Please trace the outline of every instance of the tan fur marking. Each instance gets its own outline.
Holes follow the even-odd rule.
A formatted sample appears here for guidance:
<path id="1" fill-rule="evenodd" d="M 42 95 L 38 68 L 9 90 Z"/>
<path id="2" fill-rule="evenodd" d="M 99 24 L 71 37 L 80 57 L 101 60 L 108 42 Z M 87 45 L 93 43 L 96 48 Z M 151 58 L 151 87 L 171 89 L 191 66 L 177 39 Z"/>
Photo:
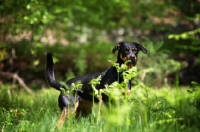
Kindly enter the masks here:
<path id="1" fill-rule="evenodd" d="M 68 119 L 68 109 L 66 108 L 64 109 L 63 109 L 59 120 L 58 121 L 56 127 L 57 125 L 58 129 L 61 129 L 66 119 Z"/>
<path id="2" fill-rule="evenodd" d="M 127 59 L 127 57 L 123 57 L 121 53 L 120 56 L 120 58 L 125 62 Z"/>
<path id="3" fill-rule="evenodd" d="M 73 112 L 71 113 L 74 114 L 75 113 L 79 105 L 79 102 L 76 102 L 74 108 Z"/>
<path id="4" fill-rule="evenodd" d="M 66 119 L 67 121 L 68 119 L 70 114 L 70 110 L 69 112 L 68 109 L 69 108 L 65 108 L 64 110 L 63 108 L 59 121 L 58 119 L 57 125 L 58 129 L 61 129 Z M 71 113 L 72 114 L 74 114 L 76 111 L 79 105 L 79 102 L 76 102 L 74 108 L 74 109 Z"/>
<path id="5" fill-rule="evenodd" d="M 132 64 L 128 64 L 128 69 L 130 69 L 135 65 Z"/>

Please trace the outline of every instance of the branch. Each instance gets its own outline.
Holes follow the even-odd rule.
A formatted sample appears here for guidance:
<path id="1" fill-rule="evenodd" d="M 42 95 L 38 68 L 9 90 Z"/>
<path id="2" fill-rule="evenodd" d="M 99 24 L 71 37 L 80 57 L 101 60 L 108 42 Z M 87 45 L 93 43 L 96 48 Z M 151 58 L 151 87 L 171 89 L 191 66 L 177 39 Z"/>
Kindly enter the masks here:
<path id="1" fill-rule="evenodd" d="M 4 76 L 11 77 L 14 79 L 16 79 L 19 83 L 28 93 L 33 94 L 35 93 L 24 83 L 24 82 L 22 78 L 17 75 L 19 74 L 8 72 L 1 72 L 0 70 L 0 75 Z"/>

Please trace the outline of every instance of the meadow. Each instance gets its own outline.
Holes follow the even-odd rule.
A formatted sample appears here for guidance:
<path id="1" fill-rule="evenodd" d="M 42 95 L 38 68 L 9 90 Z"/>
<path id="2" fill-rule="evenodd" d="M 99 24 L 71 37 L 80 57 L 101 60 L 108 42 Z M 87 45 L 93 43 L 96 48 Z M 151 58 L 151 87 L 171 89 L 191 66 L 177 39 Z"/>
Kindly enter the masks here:
<path id="1" fill-rule="evenodd" d="M 5 85 L 1 86 L 0 104 L 4 107 L 0 107 L 0 130 L 3 132 L 21 132 L 25 131 L 34 132 L 67 131 L 76 132 L 130 132 L 134 131 L 141 132 L 164 132 L 162 131 L 171 132 L 189 132 L 193 131 L 195 132 L 199 131 L 200 107 L 200 85 L 194 82 L 193 83 L 192 87 L 182 87 L 178 86 L 174 87 L 163 86 L 162 88 L 156 88 L 145 85 L 142 81 L 136 79 L 137 83 L 133 87 L 129 96 L 128 96 L 120 91 L 125 91 L 126 87 L 125 83 L 120 84 L 114 83 L 109 86 L 103 91 L 97 91 L 95 96 L 100 97 L 102 92 L 106 92 L 111 98 L 115 100 L 115 104 L 109 107 L 105 106 L 103 102 L 98 104 L 94 104 L 92 113 L 87 117 L 80 117 L 76 119 L 72 117 L 65 123 L 60 130 L 56 125 L 61 112 L 58 107 L 57 99 L 59 92 L 53 89 L 44 89 L 36 91 L 34 95 L 29 94 L 23 90 L 18 90 L 10 89 L 10 85 Z M 127 78 L 131 77 L 135 77 L 139 74 L 134 67 L 126 76 Z M 93 87 L 99 80 L 93 80 Z"/>
<path id="2" fill-rule="evenodd" d="M 115 101 L 114 105 L 110 105 L 110 107 L 105 106 L 103 102 L 98 104 L 94 104 L 92 113 L 88 117 L 70 118 L 60 130 L 56 125 L 59 119 L 61 112 L 58 106 L 57 100 L 59 92 L 54 89 L 47 86 L 39 88 L 38 89 L 36 84 L 29 85 L 34 92 L 34 94 L 27 93 L 18 83 L 5 83 L 0 86 L 0 130 L 3 132 L 37 132 L 63 131 L 80 132 L 130 132 L 134 131 L 141 132 L 164 132 L 162 131 L 171 132 L 184 132 L 199 131 L 200 109 L 200 85 L 194 82 L 189 86 L 180 86 L 178 78 L 176 78 L 174 84 L 170 84 L 170 81 L 164 78 L 171 72 L 177 72 L 183 66 L 182 63 L 175 61 L 168 56 L 169 51 L 163 48 L 163 42 L 152 42 L 148 40 L 142 43 L 148 50 L 148 55 L 140 53 L 137 66 L 130 69 L 124 74 L 125 80 L 122 84 L 114 83 L 109 86 L 106 86 L 106 90 L 98 91 L 94 89 L 96 97 L 100 98 L 102 91 L 106 93 Z M 57 45 L 47 48 L 54 53 L 56 77 L 58 76 L 58 80 L 61 80 L 57 67 L 61 64 L 65 64 L 71 58 L 75 58 L 74 60 L 76 71 L 67 71 L 63 75 L 67 78 L 71 78 L 75 74 L 84 75 L 87 69 L 96 71 L 95 67 L 104 66 L 115 65 L 114 59 L 116 55 L 110 54 L 113 45 L 109 44 L 99 43 L 100 44 L 93 45 L 91 50 L 91 45 L 71 46 L 57 46 Z M 34 67 L 29 67 L 27 72 L 33 73 L 34 69 L 38 75 L 44 74 L 45 63 L 40 63 Z M 124 94 L 127 88 L 126 81 L 131 78 L 133 78 L 133 85 L 130 95 Z M 41 56 L 45 57 L 45 49 L 43 48 L 37 51 L 37 56 Z M 94 87 L 99 82 L 98 78 L 91 83 Z M 101 51 L 101 55 L 94 55 L 100 51 Z M 79 83 L 74 85 L 78 88 Z M 38 58 L 40 62 L 44 59 Z M 106 64 L 102 66 L 101 61 Z M 43 75 L 42 80 L 46 81 Z M 34 79 L 31 83 L 35 83 Z M 33 62 L 38 59 L 33 59 Z"/>

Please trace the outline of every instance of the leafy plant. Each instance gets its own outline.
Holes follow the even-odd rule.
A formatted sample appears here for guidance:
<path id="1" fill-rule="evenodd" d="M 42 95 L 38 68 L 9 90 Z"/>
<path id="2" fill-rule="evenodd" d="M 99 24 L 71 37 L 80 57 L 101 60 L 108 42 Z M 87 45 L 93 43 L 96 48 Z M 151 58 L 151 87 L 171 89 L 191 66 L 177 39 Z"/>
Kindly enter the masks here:
<path id="1" fill-rule="evenodd" d="M 65 123 L 63 127 L 60 131 L 109 131 L 113 132 L 120 131 L 157 131 L 198 131 L 199 127 L 199 98 L 200 92 L 197 90 L 192 92 L 187 92 L 187 88 L 179 88 L 169 89 L 164 87 L 161 89 L 154 89 L 139 81 L 138 84 L 133 87 L 130 94 L 127 98 L 124 98 L 123 89 L 127 89 L 125 83 L 123 84 L 114 83 L 107 87 L 105 91 L 109 91 L 111 95 L 115 96 L 117 103 L 108 107 L 103 106 L 104 102 L 101 102 L 101 106 L 98 104 L 94 104 L 93 112 L 90 116 L 85 118 L 71 119 Z M 11 130 L 20 131 L 57 131 L 56 122 L 60 115 L 60 112 L 57 106 L 57 98 L 59 93 L 54 90 L 45 89 L 37 92 L 37 95 L 33 96 L 22 92 L 18 93 L 13 91 L 12 98 L 6 102 L 7 106 L 5 108 L 5 103 L 1 101 L 9 96 L 6 91 L 0 91 L 4 96 L 0 97 L 1 106 L 0 111 L 1 118 L 0 121 L 0 127 L 1 131 L 13 131 Z M 93 80 L 92 85 L 99 84 L 99 79 Z M 81 85 L 75 83 L 74 88 L 79 88 Z M 95 95 L 101 95 L 101 91 L 97 91 Z M 194 87 L 198 88 L 198 84 Z"/>
<path id="2" fill-rule="evenodd" d="M 140 72 L 140 79 L 145 82 L 144 83 L 152 86 L 159 87 L 164 84 L 170 84 L 172 83 L 168 82 L 167 77 L 169 73 L 175 72 L 179 70 L 183 67 L 183 63 L 173 60 L 170 56 L 171 51 L 163 48 L 163 41 L 159 42 L 153 42 L 146 38 L 143 38 L 146 40 L 143 44 L 148 50 L 147 56 L 142 54 L 139 54 L 138 58 L 139 58 L 137 63 L 138 69 Z"/>

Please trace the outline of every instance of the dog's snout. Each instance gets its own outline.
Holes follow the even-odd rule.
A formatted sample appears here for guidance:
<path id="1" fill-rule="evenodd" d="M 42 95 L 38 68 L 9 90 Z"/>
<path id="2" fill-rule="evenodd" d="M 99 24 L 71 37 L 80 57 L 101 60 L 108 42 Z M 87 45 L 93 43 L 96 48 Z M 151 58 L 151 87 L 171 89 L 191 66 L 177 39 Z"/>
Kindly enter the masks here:
<path id="1" fill-rule="evenodd" d="M 136 57 L 134 56 L 130 56 L 130 59 L 134 59 Z"/>
<path id="2" fill-rule="evenodd" d="M 136 59 L 136 56 L 133 54 L 128 57 L 131 59 Z"/>

